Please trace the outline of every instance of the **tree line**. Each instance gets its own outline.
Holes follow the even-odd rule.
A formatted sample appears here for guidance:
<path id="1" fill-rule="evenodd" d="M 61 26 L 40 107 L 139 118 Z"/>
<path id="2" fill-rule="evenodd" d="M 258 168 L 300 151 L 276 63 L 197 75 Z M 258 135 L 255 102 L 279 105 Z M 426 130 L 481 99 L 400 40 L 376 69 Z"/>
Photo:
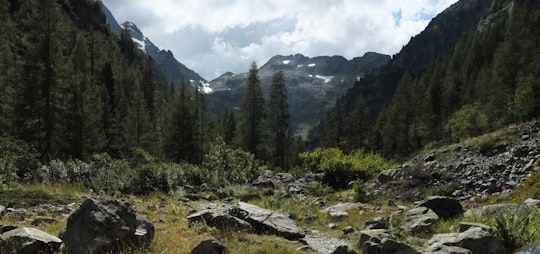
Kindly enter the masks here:
<path id="1" fill-rule="evenodd" d="M 16 1 L 0 0 L 0 116 L 0 137 L 34 147 L 43 163 L 55 159 L 87 159 L 96 154 L 105 152 L 114 158 L 124 158 L 130 156 L 137 148 L 165 161 L 200 163 L 218 138 L 231 147 L 239 148 L 254 154 L 257 159 L 267 161 L 277 167 L 288 168 L 294 159 L 292 148 L 294 143 L 290 130 L 287 94 L 283 72 L 277 71 L 274 75 L 267 102 L 263 95 L 256 65 L 251 66 L 241 105 L 237 110 L 227 107 L 215 117 L 206 110 L 206 99 L 201 84 L 186 83 L 174 84 L 165 80 L 160 80 L 152 70 L 153 60 L 142 53 L 134 43 L 128 30 L 122 31 L 120 35 L 87 22 L 84 16 L 103 15 L 100 8 L 90 9 L 85 13 L 75 12 L 77 1 L 36 0 L 30 1 Z M 87 5 L 96 7 L 100 2 L 82 1 Z"/>

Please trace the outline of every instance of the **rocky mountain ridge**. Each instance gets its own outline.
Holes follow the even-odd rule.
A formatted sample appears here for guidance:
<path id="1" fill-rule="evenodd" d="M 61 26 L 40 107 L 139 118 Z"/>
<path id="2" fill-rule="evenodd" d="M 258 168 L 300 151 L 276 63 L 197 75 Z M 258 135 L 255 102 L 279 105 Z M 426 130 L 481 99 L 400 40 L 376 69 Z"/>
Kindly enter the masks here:
<path id="1" fill-rule="evenodd" d="M 259 76 L 262 82 L 265 94 L 270 85 L 272 74 L 277 70 L 283 70 L 288 91 L 289 107 L 292 122 L 294 126 L 313 126 L 326 113 L 336 96 L 340 96 L 346 92 L 356 80 L 360 79 L 372 70 L 390 61 L 390 56 L 372 52 L 368 52 L 363 56 L 348 60 L 341 56 L 321 56 L 312 58 L 299 54 L 286 56 L 278 55 L 273 57 L 259 68 Z M 213 105 L 214 109 L 218 109 L 225 105 L 234 107 L 238 106 L 244 88 L 247 73 L 236 74 L 228 72 L 209 82 L 214 93 L 209 96 L 209 101 L 220 102 L 219 104 Z"/>
<path id="2" fill-rule="evenodd" d="M 194 85 L 201 81 L 204 85 L 208 82 L 193 70 L 190 69 L 176 59 L 170 50 L 163 50 L 159 48 L 147 37 L 142 33 L 135 23 L 128 21 L 126 21 L 121 24 L 118 23 L 111 12 L 103 4 L 103 7 L 107 22 L 115 33 L 120 34 L 123 29 L 128 29 L 133 40 L 141 51 L 148 56 L 152 58 L 153 62 L 153 70 L 157 73 L 157 77 L 153 78 L 157 81 L 165 80 L 174 82 L 174 84 L 178 85 L 182 82 L 189 82 Z"/>

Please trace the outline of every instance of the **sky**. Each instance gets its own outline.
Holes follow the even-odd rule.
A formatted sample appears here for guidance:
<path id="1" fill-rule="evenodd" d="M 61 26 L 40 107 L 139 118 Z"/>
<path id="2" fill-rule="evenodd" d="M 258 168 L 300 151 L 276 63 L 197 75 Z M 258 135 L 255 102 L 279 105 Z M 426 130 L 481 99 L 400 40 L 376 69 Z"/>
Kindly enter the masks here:
<path id="1" fill-rule="evenodd" d="M 201 75 L 204 79 L 211 80 L 228 71 L 235 73 L 247 72 L 254 60 L 260 67 L 274 55 L 293 55 L 299 53 L 309 57 L 341 55 L 348 59 L 361 56 L 368 52 L 376 52 L 392 55 L 396 53 L 415 35 L 421 32 L 433 17 L 458 0 L 101 0 L 111 11 L 118 22 L 131 21 L 158 47 L 162 49 L 171 50 L 178 60 Z"/>

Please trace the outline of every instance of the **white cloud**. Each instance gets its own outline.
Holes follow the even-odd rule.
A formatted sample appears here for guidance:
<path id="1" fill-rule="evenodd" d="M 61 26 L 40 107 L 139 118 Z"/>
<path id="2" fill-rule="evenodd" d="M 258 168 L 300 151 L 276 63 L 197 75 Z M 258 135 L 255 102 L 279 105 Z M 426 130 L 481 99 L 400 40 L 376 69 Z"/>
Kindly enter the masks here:
<path id="1" fill-rule="evenodd" d="M 391 54 L 397 53 L 410 38 L 424 29 L 430 18 L 458 0 L 402 0 L 398 1 L 386 0 L 335 0 L 331 1 L 321 0 L 306 1 L 298 0 L 206 0 L 202 1 L 182 0 L 103 0 L 119 21 L 130 20 L 136 23 L 143 32 L 148 37 L 159 47 L 171 50 L 179 60 L 208 79 L 213 79 L 224 71 L 244 72 L 249 69 L 251 61 L 255 61 L 260 65 L 264 64 L 269 58 L 277 54 L 287 55 L 299 53 L 310 56 L 329 55 L 342 55 L 348 58 L 360 56 L 369 51 Z"/>

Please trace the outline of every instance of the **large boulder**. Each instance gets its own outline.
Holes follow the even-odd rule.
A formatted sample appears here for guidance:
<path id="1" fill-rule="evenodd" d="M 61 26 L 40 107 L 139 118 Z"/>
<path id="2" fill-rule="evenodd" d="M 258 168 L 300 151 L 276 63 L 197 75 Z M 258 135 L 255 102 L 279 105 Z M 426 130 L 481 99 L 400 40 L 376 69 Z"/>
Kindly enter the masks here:
<path id="1" fill-rule="evenodd" d="M 250 223 L 257 232 L 264 232 L 278 235 L 290 240 L 297 240 L 305 236 L 304 232 L 296 225 L 296 223 L 287 216 L 273 211 L 261 208 L 257 206 L 242 202 L 240 202 L 229 210 L 229 214 L 233 216 L 241 219 Z"/>
<path id="2" fill-rule="evenodd" d="M 130 203 L 122 201 L 94 199 L 87 199 L 82 204 L 79 209 L 70 215 L 67 221 L 67 226 L 61 237 L 64 241 L 65 249 L 67 253 L 87 254 L 94 253 L 109 253 L 128 252 L 141 249 L 149 245 L 153 238 L 154 230 L 154 226 L 150 221 L 141 218 L 137 219 L 135 209 Z"/>
<path id="3" fill-rule="evenodd" d="M 219 241 L 210 239 L 209 240 L 205 240 L 201 242 L 195 247 L 194 247 L 190 253 L 191 254 L 227 254 L 229 253 L 227 248 L 222 244 Z"/>
<path id="4" fill-rule="evenodd" d="M 388 229 L 389 227 L 388 219 L 386 218 L 381 217 L 377 217 L 363 223 L 362 227 L 361 225 L 361 230 L 381 229 Z"/>
<path id="5" fill-rule="evenodd" d="M 459 200 L 454 198 L 442 196 L 431 196 L 418 203 L 417 207 L 426 207 L 434 211 L 440 218 L 445 219 L 450 219 L 462 215 L 464 211 L 462 206 Z"/>
<path id="6" fill-rule="evenodd" d="M 405 212 L 403 221 L 399 227 L 403 230 L 409 232 L 414 232 L 412 233 L 420 232 L 425 230 L 429 230 L 439 219 L 438 215 L 430 209 L 425 207 L 416 207 Z"/>
<path id="7" fill-rule="evenodd" d="M 192 225 L 198 222 L 203 222 L 212 227 L 222 230 L 245 231 L 252 231 L 252 226 L 247 222 L 239 218 L 233 216 L 229 214 L 229 211 L 234 205 L 211 203 L 198 206 L 201 210 L 197 212 L 191 214 L 187 216 L 188 222 Z"/>
<path id="8" fill-rule="evenodd" d="M 494 205 L 489 205 L 481 207 L 472 208 L 468 210 L 464 213 L 464 217 L 467 218 L 488 217 L 495 216 L 499 215 L 503 213 L 514 213 L 518 211 L 522 208 L 522 205 L 518 204 L 492 204 Z"/>
<path id="9" fill-rule="evenodd" d="M 438 248 L 442 245 L 449 246 L 454 246 L 470 250 L 472 254 L 482 254 L 486 253 L 495 254 L 502 254 L 506 253 L 505 247 L 503 245 L 500 241 L 488 232 L 478 227 L 473 227 L 461 233 L 456 233 L 438 234 L 433 236 L 432 239 L 427 242 L 429 249 Z"/>
<path id="10" fill-rule="evenodd" d="M 357 254 L 349 245 L 351 244 L 340 239 L 318 235 L 307 235 L 303 240 L 314 250 L 322 254 Z"/>
<path id="11" fill-rule="evenodd" d="M 378 254 L 391 253 L 410 254 L 414 254 L 419 253 L 415 249 L 408 245 L 399 241 L 395 240 L 393 236 L 386 230 L 382 229 L 377 229 L 373 230 L 369 230 L 361 231 L 360 234 L 358 244 L 358 248 L 361 249 L 364 254 Z"/>
<path id="12" fill-rule="evenodd" d="M 35 254 L 33 253 L 50 254 L 57 253 L 63 241 L 57 237 L 37 229 L 22 227 L 6 227 L 2 226 L 2 232 L 0 235 L 0 253 Z"/>

